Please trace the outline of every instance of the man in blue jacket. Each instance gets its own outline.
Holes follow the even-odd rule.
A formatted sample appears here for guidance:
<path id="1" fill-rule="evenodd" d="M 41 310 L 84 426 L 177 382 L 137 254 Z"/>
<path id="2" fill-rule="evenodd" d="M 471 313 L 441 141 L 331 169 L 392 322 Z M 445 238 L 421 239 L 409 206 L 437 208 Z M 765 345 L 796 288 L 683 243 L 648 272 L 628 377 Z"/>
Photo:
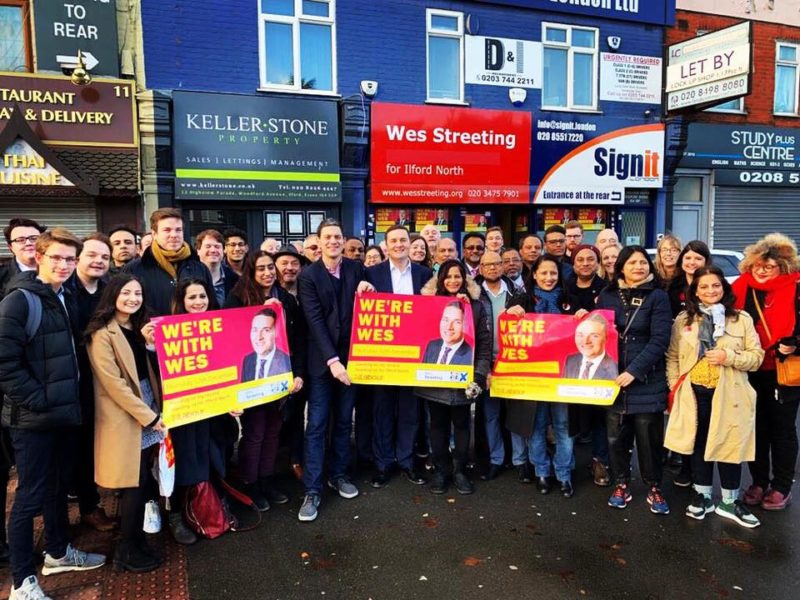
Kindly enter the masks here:
<path id="1" fill-rule="evenodd" d="M 326 433 L 330 415 L 333 430 L 331 436 L 328 486 L 337 491 L 342 498 L 354 498 L 360 492 L 347 475 L 351 460 L 350 439 L 355 392 L 346 368 L 346 362 L 349 354 L 354 300 L 357 291 L 373 291 L 374 287 L 365 281 L 365 268 L 363 264 L 343 257 L 344 237 L 341 226 L 336 220 L 326 219 L 318 227 L 318 237 L 322 252 L 321 259 L 304 268 L 299 279 L 299 299 L 310 331 L 308 355 L 309 384 L 303 482 L 305 487 L 305 496 L 298 515 L 299 521 L 313 521 L 317 517 L 322 488 L 323 467 L 325 459 Z"/>
<path id="2" fill-rule="evenodd" d="M 76 330 L 73 303 L 64 285 L 75 269 L 81 242 L 66 229 L 58 228 L 40 235 L 36 243 L 37 273 L 20 273 L 9 282 L 8 294 L 0 304 L 0 389 L 3 393 L 2 424 L 9 429 L 17 464 L 18 482 L 8 528 L 13 585 L 9 599 L 46 598 L 37 581 L 34 559 L 33 520 L 40 511 L 44 518 L 45 548 L 43 575 L 98 568 L 106 562 L 103 555 L 86 553 L 73 548 L 67 538 L 67 485 L 73 473 L 77 426 L 81 423 L 78 368 L 74 335 Z"/>
<path id="3" fill-rule="evenodd" d="M 410 482 L 419 485 L 426 483 L 426 478 L 413 467 L 413 447 L 419 424 L 418 404 L 412 387 L 379 386 L 373 388 L 373 453 L 377 471 L 372 480 L 372 487 L 379 488 L 388 483 L 390 470 L 396 463 Z M 377 292 L 400 294 L 419 294 L 423 285 L 433 276 L 433 272 L 426 267 L 411 262 L 409 257 L 410 235 L 407 228 L 401 225 L 394 225 L 387 230 L 385 236 L 388 254 L 388 260 L 367 269 L 367 279 L 375 288 Z"/>

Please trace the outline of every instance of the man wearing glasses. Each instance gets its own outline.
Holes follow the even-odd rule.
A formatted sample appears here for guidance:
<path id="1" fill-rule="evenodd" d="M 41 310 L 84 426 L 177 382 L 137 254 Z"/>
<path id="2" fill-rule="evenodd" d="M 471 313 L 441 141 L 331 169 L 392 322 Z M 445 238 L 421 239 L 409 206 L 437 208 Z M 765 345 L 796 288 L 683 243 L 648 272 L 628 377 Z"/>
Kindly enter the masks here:
<path id="1" fill-rule="evenodd" d="M 8 526 L 12 583 L 11 598 L 45 598 L 37 580 L 34 556 L 34 517 L 43 514 L 46 545 L 42 575 L 100 568 L 105 562 L 105 556 L 83 552 L 74 548 L 69 542 L 67 527 L 67 487 L 74 471 L 77 427 L 81 422 L 78 367 L 74 334 L 78 331 L 71 294 L 64 285 L 74 272 L 82 244 L 73 234 L 60 227 L 39 236 L 35 244 L 36 274 L 19 274 L 10 281 L 7 295 L 0 304 L 0 388 L 3 394 L 2 425 L 9 430 L 17 462 L 17 488 Z M 37 302 L 41 309 L 39 324 L 28 331 L 28 315 Z"/>
<path id="2" fill-rule="evenodd" d="M 241 276 L 244 262 L 249 250 L 248 242 L 246 233 L 242 230 L 237 228 L 232 228 L 223 232 L 223 236 L 225 241 L 225 261 L 229 267 L 233 270 L 236 275 Z"/>
<path id="3" fill-rule="evenodd" d="M 545 252 L 559 259 L 561 266 L 561 276 L 562 282 L 567 280 L 573 273 L 572 267 L 567 260 L 565 260 L 567 245 L 566 229 L 560 225 L 551 225 L 545 230 L 544 239 L 544 244 Z"/>
<path id="4" fill-rule="evenodd" d="M 466 234 L 462 242 L 462 253 L 463 261 L 467 269 L 469 275 L 474 278 L 479 274 L 481 258 L 484 254 L 485 250 L 485 238 L 483 234 L 475 232 L 471 232 Z"/>
<path id="5" fill-rule="evenodd" d="M 319 236 L 315 234 L 310 234 L 303 242 L 303 253 L 306 259 L 311 263 L 315 262 L 322 257 L 322 249 Z"/>
<path id="6" fill-rule="evenodd" d="M 38 236 L 45 231 L 46 227 L 39 225 L 36 221 L 25 218 L 12 218 L 4 229 L 4 233 L 8 247 L 14 258 L 0 269 L 0 300 L 5 294 L 5 289 L 12 277 L 21 272 L 36 270 L 35 247 Z"/>

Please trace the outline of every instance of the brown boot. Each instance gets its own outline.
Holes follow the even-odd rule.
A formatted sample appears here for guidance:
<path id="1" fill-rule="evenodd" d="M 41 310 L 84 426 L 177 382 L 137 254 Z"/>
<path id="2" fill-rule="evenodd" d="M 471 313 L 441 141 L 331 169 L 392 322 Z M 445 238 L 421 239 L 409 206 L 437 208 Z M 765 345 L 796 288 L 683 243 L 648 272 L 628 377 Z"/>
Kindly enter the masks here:
<path id="1" fill-rule="evenodd" d="M 106 532 L 111 531 L 117 527 L 117 523 L 107 515 L 102 507 L 97 507 L 90 513 L 86 515 L 81 515 L 81 522 L 101 532 Z"/>
<path id="2" fill-rule="evenodd" d="M 591 471 L 593 479 L 595 485 L 602 487 L 606 487 L 610 485 L 610 479 L 607 467 L 597 458 L 592 459 Z"/>

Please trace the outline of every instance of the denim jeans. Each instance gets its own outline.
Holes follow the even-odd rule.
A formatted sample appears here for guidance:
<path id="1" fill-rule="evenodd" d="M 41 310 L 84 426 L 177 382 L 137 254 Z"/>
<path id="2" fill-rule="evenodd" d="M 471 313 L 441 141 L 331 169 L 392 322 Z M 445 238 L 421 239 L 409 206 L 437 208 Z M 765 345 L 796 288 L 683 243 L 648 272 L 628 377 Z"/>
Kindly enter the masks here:
<path id="1" fill-rule="evenodd" d="M 501 466 L 504 464 L 505 456 L 505 450 L 502 427 L 500 420 L 502 400 L 498 398 L 493 398 L 485 393 L 480 401 L 484 403 L 485 426 L 489 452 L 489 457 L 491 465 Z"/>
<path id="2" fill-rule="evenodd" d="M 373 414 L 372 445 L 375 465 L 378 470 L 387 471 L 395 462 L 403 469 L 413 469 L 413 448 L 419 424 L 417 399 L 411 387 L 380 386 L 373 388 Z"/>
<path id="3" fill-rule="evenodd" d="M 326 435 L 330 416 L 332 428 L 330 446 L 332 455 L 329 463 L 330 479 L 334 480 L 340 477 L 346 477 L 351 460 L 350 437 L 353 424 L 353 413 L 356 391 L 355 385 L 346 386 L 327 373 L 321 376 L 310 376 L 304 452 L 304 473 L 303 482 L 307 493 L 321 493 L 323 483 L 322 479 L 325 460 Z"/>
<path id="4" fill-rule="evenodd" d="M 533 437 L 525 438 L 518 434 L 511 431 L 512 449 L 513 456 L 512 459 L 513 466 L 521 466 L 528 462 L 533 464 L 535 459 L 535 454 L 533 441 Z"/>
<path id="5" fill-rule="evenodd" d="M 40 511 L 44 519 L 45 551 L 56 559 L 64 556 L 68 542 L 67 484 L 71 481 L 74 470 L 74 453 L 77 446 L 76 431 L 64 428 L 41 431 L 10 428 L 9 430 L 15 454 L 18 480 L 14 503 L 11 510 L 8 528 L 11 570 L 15 587 L 19 587 L 28 576 L 37 574 L 33 556 L 34 548 L 34 519 Z"/>
<path id="6" fill-rule="evenodd" d="M 539 402 L 536 411 L 533 436 L 533 462 L 537 478 L 551 476 L 551 460 L 547 452 L 546 433 L 548 424 L 552 422 L 556 446 L 552 464 L 557 479 L 562 482 L 571 481 L 571 472 L 574 467 L 573 438 L 569 436 L 568 413 L 568 406 L 563 403 Z"/>

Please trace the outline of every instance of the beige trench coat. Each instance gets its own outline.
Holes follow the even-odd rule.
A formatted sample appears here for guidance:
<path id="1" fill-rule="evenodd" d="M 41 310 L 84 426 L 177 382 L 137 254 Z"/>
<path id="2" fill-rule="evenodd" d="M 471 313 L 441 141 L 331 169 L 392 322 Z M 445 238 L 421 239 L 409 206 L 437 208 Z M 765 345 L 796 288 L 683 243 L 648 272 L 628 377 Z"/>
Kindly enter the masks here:
<path id="1" fill-rule="evenodd" d="M 154 421 L 158 415 L 143 401 L 133 352 L 116 320 L 112 319 L 107 326 L 95 332 L 88 346 L 88 352 L 94 376 L 95 404 L 95 435 L 94 439 L 95 481 L 100 486 L 113 489 L 138 486 L 142 434 L 143 428 Z M 151 386 L 158 399 L 159 387 L 153 372 L 149 369 Z"/>
<path id="2" fill-rule="evenodd" d="M 749 383 L 746 372 L 758 370 L 764 356 L 752 319 L 746 312 L 740 312 L 737 320 L 727 319 L 723 336 L 717 340 L 716 347 L 725 350 L 727 357 L 720 369 L 720 380 L 713 397 L 708 439 L 704 454 L 705 461 L 739 464 L 755 459 L 755 426 L 756 392 Z M 697 428 L 697 405 L 689 374 L 677 390 L 666 433 L 665 446 L 675 452 L 688 455 L 693 453 Z M 697 361 L 699 341 L 699 326 L 697 321 L 687 326 L 687 314 L 683 312 L 678 315 L 673 325 L 671 340 L 667 355 L 667 374 L 670 390 L 674 387 L 681 375 L 691 369 Z"/>

